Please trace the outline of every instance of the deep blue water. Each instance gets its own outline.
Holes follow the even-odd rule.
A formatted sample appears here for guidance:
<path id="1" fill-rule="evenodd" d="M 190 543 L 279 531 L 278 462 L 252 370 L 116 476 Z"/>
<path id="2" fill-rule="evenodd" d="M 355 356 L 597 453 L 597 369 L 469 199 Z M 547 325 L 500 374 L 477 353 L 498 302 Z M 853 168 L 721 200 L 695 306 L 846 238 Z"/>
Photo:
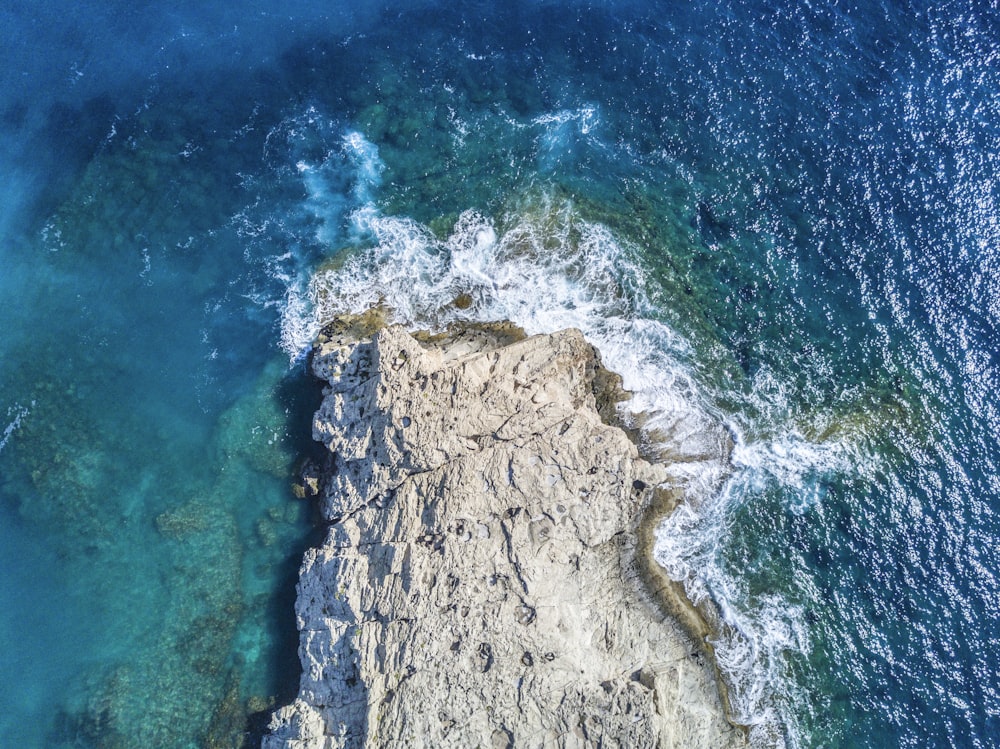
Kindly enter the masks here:
<path id="1" fill-rule="evenodd" d="M 662 527 L 656 555 L 671 573 L 724 614 L 715 647 L 740 720 L 760 747 L 1000 747 L 1000 409 L 1000 11 L 994 2 L 665 4 L 642 2 L 393 3 L 392 8 L 300 1 L 289 3 L 9 3 L 0 12 L 0 540 L 0 731 L 5 745 L 36 746 L 252 746 L 269 708 L 293 694 L 298 680 L 292 605 L 297 561 L 314 536 L 309 509 L 290 489 L 318 393 L 302 371 L 301 354 L 325 314 L 386 302 L 406 324 L 435 327 L 454 319 L 511 317 L 532 331 L 579 325 L 634 391 L 651 454 L 683 451 L 689 432 L 720 422 L 737 438 L 731 472 L 691 463 L 676 470 L 690 501 Z"/>

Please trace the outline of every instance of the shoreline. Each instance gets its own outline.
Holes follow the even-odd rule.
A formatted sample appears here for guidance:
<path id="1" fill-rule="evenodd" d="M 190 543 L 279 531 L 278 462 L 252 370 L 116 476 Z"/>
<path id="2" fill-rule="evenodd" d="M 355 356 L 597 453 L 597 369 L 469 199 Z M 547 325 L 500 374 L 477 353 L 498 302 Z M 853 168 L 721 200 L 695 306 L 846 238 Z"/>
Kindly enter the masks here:
<path id="1" fill-rule="evenodd" d="M 746 734 L 749 728 L 734 719 L 729 696 L 729 686 L 718 665 L 710 638 L 716 634 L 705 613 L 687 597 L 683 584 L 669 577 L 663 567 L 656 562 L 654 554 L 656 529 L 677 506 L 681 500 L 670 495 L 678 490 L 662 490 L 654 493 L 654 498 L 642 513 L 637 529 L 635 551 L 635 558 L 643 592 L 649 596 L 650 600 L 665 616 L 676 622 L 706 658 L 712 669 L 722 705 L 728 722 Z M 712 618 L 719 620 L 713 601 L 709 600 L 702 605 L 709 608 Z"/>
<path id="2" fill-rule="evenodd" d="M 727 721 L 748 736 L 749 727 L 734 719 L 729 694 L 729 685 L 718 666 L 711 638 L 719 634 L 711 622 L 722 621 L 714 600 L 708 599 L 699 606 L 689 599 L 682 582 L 673 580 L 655 558 L 656 533 L 659 526 L 684 500 L 682 487 L 658 486 L 652 491 L 650 501 L 640 510 L 632 539 L 631 555 L 637 579 L 632 582 L 635 592 L 668 619 L 680 627 L 700 655 L 706 658 L 712 670 Z M 640 437 L 641 430 L 627 423 L 616 408 L 598 409 L 604 423 L 623 431 L 637 448 L 644 459 L 656 464 L 656 456 L 643 449 Z M 620 395 L 616 402 L 623 402 L 632 397 L 632 393 L 621 388 L 621 376 L 603 365 L 599 350 L 595 348 L 600 366 L 613 378 L 617 378 L 617 388 Z M 727 464 L 732 447 L 730 443 L 725 450 Z M 623 575 L 623 582 L 629 583 L 629 575 Z M 629 565 L 623 563 L 623 570 L 629 570 Z"/>

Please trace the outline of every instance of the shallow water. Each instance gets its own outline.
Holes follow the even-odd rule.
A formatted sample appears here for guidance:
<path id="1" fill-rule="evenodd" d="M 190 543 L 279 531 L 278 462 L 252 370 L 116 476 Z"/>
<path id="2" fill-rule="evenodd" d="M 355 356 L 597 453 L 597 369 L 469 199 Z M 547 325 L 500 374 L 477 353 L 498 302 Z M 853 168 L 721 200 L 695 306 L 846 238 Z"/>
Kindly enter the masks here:
<path id="1" fill-rule="evenodd" d="M 759 746 L 998 747 L 1000 694 L 996 656 L 1000 454 L 996 446 L 1000 292 L 997 286 L 1000 16 L 982 3 L 777 5 L 747 1 L 667 9 L 650 3 L 416 4 L 364 11 L 300 0 L 275 13 L 267 7 L 37 5 L 5 9 L 0 122 L 4 172 L 0 286 L 0 552 L 6 572 L 0 592 L 0 724 L 22 746 L 236 746 L 253 743 L 268 707 L 296 689 L 293 575 L 311 533 L 309 510 L 289 489 L 318 393 L 302 372 L 302 352 L 326 314 L 385 302 L 409 325 L 438 327 L 456 319 L 511 318 L 531 331 L 580 326 L 634 392 L 649 448 L 688 443 L 703 428 L 723 425 L 736 439 L 731 470 L 690 462 L 673 469 L 690 502 L 661 528 L 657 557 L 694 597 L 711 597 L 725 618 L 715 647 L 740 717 Z"/>

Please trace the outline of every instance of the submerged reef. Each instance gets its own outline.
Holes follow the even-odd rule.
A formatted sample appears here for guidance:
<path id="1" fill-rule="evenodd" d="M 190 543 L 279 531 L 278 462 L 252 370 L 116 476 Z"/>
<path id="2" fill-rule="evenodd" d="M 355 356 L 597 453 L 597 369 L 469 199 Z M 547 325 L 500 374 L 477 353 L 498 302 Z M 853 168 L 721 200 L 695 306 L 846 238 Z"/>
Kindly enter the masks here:
<path id="1" fill-rule="evenodd" d="M 329 529 L 323 544 L 306 552 L 300 573 L 296 611 L 303 671 L 298 698 L 274 712 L 263 749 L 374 746 L 513 746 L 744 747 L 745 733 L 728 722 L 707 652 L 668 612 L 671 604 L 650 591 L 644 513 L 672 501 L 666 469 L 644 460 L 624 430 L 607 422 L 626 393 L 591 345 L 575 330 L 529 337 L 510 323 L 461 325 L 437 334 L 407 332 L 372 315 L 338 318 L 323 329 L 313 350 L 312 371 L 329 385 L 313 423 L 313 436 L 328 448 L 324 466 L 310 475 L 306 493 L 316 493 Z M 724 459 L 728 445 L 718 439 L 718 457 Z"/>

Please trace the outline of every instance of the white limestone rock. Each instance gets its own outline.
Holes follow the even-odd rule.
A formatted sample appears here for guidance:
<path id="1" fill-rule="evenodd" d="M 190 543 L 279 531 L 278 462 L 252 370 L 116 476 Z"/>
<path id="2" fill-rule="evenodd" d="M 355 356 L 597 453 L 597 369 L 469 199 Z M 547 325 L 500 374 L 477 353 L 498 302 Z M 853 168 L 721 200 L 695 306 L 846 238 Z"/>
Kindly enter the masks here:
<path id="1" fill-rule="evenodd" d="M 314 436 L 331 450 L 321 493 L 323 512 L 331 524 L 324 545 L 305 554 L 296 604 L 303 672 L 298 699 L 274 713 L 264 749 L 358 747 L 742 747 L 743 733 L 726 722 L 712 670 L 673 621 L 665 618 L 639 587 L 635 546 L 639 518 L 655 487 L 667 479 L 663 468 L 644 462 L 625 433 L 600 417 L 618 397 L 616 378 L 601 367 L 597 354 L 576 330 L 525 338 L 512 326 L 478 327 L 418 339 L 397 326 L 366 333 L 342 324 L 326 329 L 314 352 L 313 370 L 330 384 L 314 422 Z"/>

